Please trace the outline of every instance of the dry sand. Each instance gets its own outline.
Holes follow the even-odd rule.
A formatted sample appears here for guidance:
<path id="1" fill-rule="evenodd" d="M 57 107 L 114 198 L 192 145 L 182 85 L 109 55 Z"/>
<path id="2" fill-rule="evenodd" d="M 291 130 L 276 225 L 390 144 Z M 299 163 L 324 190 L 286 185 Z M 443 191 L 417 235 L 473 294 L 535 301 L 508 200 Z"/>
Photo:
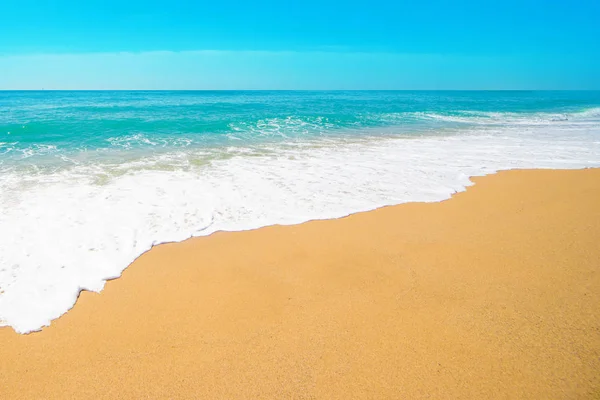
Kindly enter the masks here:
<path id="1" fill-rule="evenodd" d="M 476 179 L 477 184 L 446 202 L 389 207 L 340 219 L 235 233 L 221 233 L 176 244 L 160 245 L 141 257 L 118 279 L 108 283 L 102 294 L 83 293 L 74 309 L 39 333 L 21 336 L 8 328 L 0 329 L 0 399 L 143 398 L 235 399 L 314 398 L 322 399 L 509 398 L 521 399 L 600 398 L 600 169 L 571 171 L 511 171 Z"/>

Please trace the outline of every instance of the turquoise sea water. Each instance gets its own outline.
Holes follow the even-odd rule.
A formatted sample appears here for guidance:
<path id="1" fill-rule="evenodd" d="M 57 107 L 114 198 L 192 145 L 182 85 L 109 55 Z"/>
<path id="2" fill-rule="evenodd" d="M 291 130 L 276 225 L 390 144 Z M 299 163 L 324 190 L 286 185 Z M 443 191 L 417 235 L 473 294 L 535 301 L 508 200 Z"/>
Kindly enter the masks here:
<path id="1" fill-rule="evenodd" d="M 75 162 L 94 162 L 113 157 L 120 159 L 172 151 L 183 148 L 216 148 L 224 146 L 253 146 L 258 144 L 380 135 L 421 135 L 452 134 L 469 127 L 522 121 L 526 123 L 562 121 L 600 107 L 600 92 L 403 92 L 247 92 L 241 91 L 141 92 L 101 91 L 81 92 L 0 92 L 0 165 L 24 163 L 31 165 L 36 163 L 68 166 L 70 157 Z"/>
<path id="2" fill-rule="evenodd" d="M 100 291 L 107 279 L 118 277 L 131 261 L 155 244 L 223 231 L 251 229 L 274 224 L 294 224 L 312 219 L 333 218 L 382 206 L 413 201 L 440 201 L 472 184 L 468 177 L 513 168 L 579 168 L 600 166 L 600 92 L 109 92 L 0 92 L 0 325 L 10 325 L 20 333 L 39 329 L 71 308 L 81 290 Z"/>

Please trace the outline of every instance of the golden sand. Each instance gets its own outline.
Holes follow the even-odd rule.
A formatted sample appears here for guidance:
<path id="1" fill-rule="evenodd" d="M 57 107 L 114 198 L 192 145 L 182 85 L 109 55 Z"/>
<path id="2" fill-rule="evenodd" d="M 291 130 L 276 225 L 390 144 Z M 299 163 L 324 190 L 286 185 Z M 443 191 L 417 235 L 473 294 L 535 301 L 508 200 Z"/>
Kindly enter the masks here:
<path id="1" fill-rule="evenodd" d="M 519 399 L 600 398 L 600 169 L 571 171 L 511 171 L 476 179 L 476 185 L 444 202 L 389 207 L 340 219 L 234 233 L 221 233 L 176 244 L 160 245 L 138 259 L 119 279 L 109 282 L 101 294 L 83 293 L 75 308 L 38 334 L 18 335 L 9 328 L 0 329 L 0 399 L 143 398 L 235 399 L 314 398 L 320 399 L 511 398 Z"/>

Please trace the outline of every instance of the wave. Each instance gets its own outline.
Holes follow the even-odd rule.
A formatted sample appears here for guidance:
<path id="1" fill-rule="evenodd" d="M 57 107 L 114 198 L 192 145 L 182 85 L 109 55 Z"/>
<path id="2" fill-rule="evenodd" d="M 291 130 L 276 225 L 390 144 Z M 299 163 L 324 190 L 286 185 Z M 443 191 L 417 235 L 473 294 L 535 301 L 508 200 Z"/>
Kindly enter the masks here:
<path id="1" fill-rule="evenodd" d="M 155 147 L 170 147 L 168 148 L 187 147 L 194 141 L 188 138 L 166 137 L 156 136 L 158 137 L 153 137 L 150 135 L 139 133 L 138 134 L 110 137 L 105 140 L 113 147 L 128 149 L 139 147 L 144 147 L 148 146 Z"/>
<path id="2" fill-rule="evenodd" d="M 0 143 L 0 169 L 10 164 L 12 169 L 25 162 L 30 170 L 36 163 L 42 168 L 63 168 L 83 162 L 100 162 L 121 158 L 126 161 L 152 153 L 163 154 L 184 148 L 217 147 L 255 147 L 267 143 L 277 143 L 283 146 L 292 143 L 301 143 L 315 139 L 344 142 L 353 138 L 399 135 L 409 137 L 461 135 L 473 132 L 481 135 L 481 130 L 486 129 L 488 134 L 504 134 L 508 131 L 527 127 L 548 128 L 559 125 L 571 129 L 586 129 L 600 122 L 600 106 L 567 112 L 542 112 L 526 113 L 475 111 L 471 110 L 446 112 L 366 112 L 343 118 L 324 116 L 297 116 L 274 117 L 233 121 L 223 125 L 223 129 L 212 130 L 215 126 L 210 124 L 204 132 L 201 124 L 198 131 L 177 131 L 178 125 L 171 125 L 166 119 L 157 124 L 143 125 L 144 130 L 132 129 L 126 134 L 121 134 L 123 130 L 128 131 L 127 123 L 115 122 L 119 128 L 111 130 L 110 122 L 104 121 L 98 126 L 85 126 L 90 132 L 69 131 L 61 135 L 53 133 L 55 126 L 20 126 L 12 131 L 11 140 Z"/>
<path id="3" fill-rule="evenodd" d="M 416 117 L 424 120 L 432 120 L 465 124 L 478 125 L 550 125 L 554 123 L 571 121 L 579 123 L 587 121 L 596 122 L 600 119 L 600 108 L 595 108 L 597 107 L 573 112 L 536 112 L 532 113 L 500 112 L 492 112 L 468 110 L 449 113 L 418 112 L 413 114 Z"/>
<path id="4" fill-rule="evenodd" d="M 319 116 L 292 116 L 261 119 L 257 121 L 249 121 L 230 123 L 229 127 L 232 131 L 231 135 L 237 138 L 250 138 L 258 136 L 279 136 L 283 138 L 290 138 L 315 134 L 328 134 L 345 130 L 368 128 L 388 128 L 392 127 L 410 129 L 420 132 L 431 127 L 430 122 L 440 122 L 434 127 L 439 128 L 444 128 L 443 123 L 458 123 L 462 125 L 461 130 L 466 125 L 480 126 L 485 125 L 501 125 L 505 126 L 526 125 L 549 125 L 561 122 L 583 123 L 587 120 L 591 122 L 597 122 L 600 118 L 600 108 L 592 108 L 577 111 L 563 112 L 494 112 L 469 110 L 446 112 L 409 112 L 359 113 L 350 118 L 346 118 Z"/>

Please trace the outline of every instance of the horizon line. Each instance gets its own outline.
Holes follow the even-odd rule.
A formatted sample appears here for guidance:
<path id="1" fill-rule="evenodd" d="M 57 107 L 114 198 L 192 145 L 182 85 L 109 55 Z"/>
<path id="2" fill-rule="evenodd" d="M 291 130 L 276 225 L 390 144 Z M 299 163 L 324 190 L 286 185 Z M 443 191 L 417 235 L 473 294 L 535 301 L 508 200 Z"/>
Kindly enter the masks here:
<path id="1" fill-rule="evenodd" d="M 600 89 L 42 89 L 0 89 L 0 92 L 243 92 L 339 92 L 402 92 L 477 92 L 565 92 L 576 91 L 583 92 L 588 91 L 592 92 L 596 91 L 600 91 Z"/>

